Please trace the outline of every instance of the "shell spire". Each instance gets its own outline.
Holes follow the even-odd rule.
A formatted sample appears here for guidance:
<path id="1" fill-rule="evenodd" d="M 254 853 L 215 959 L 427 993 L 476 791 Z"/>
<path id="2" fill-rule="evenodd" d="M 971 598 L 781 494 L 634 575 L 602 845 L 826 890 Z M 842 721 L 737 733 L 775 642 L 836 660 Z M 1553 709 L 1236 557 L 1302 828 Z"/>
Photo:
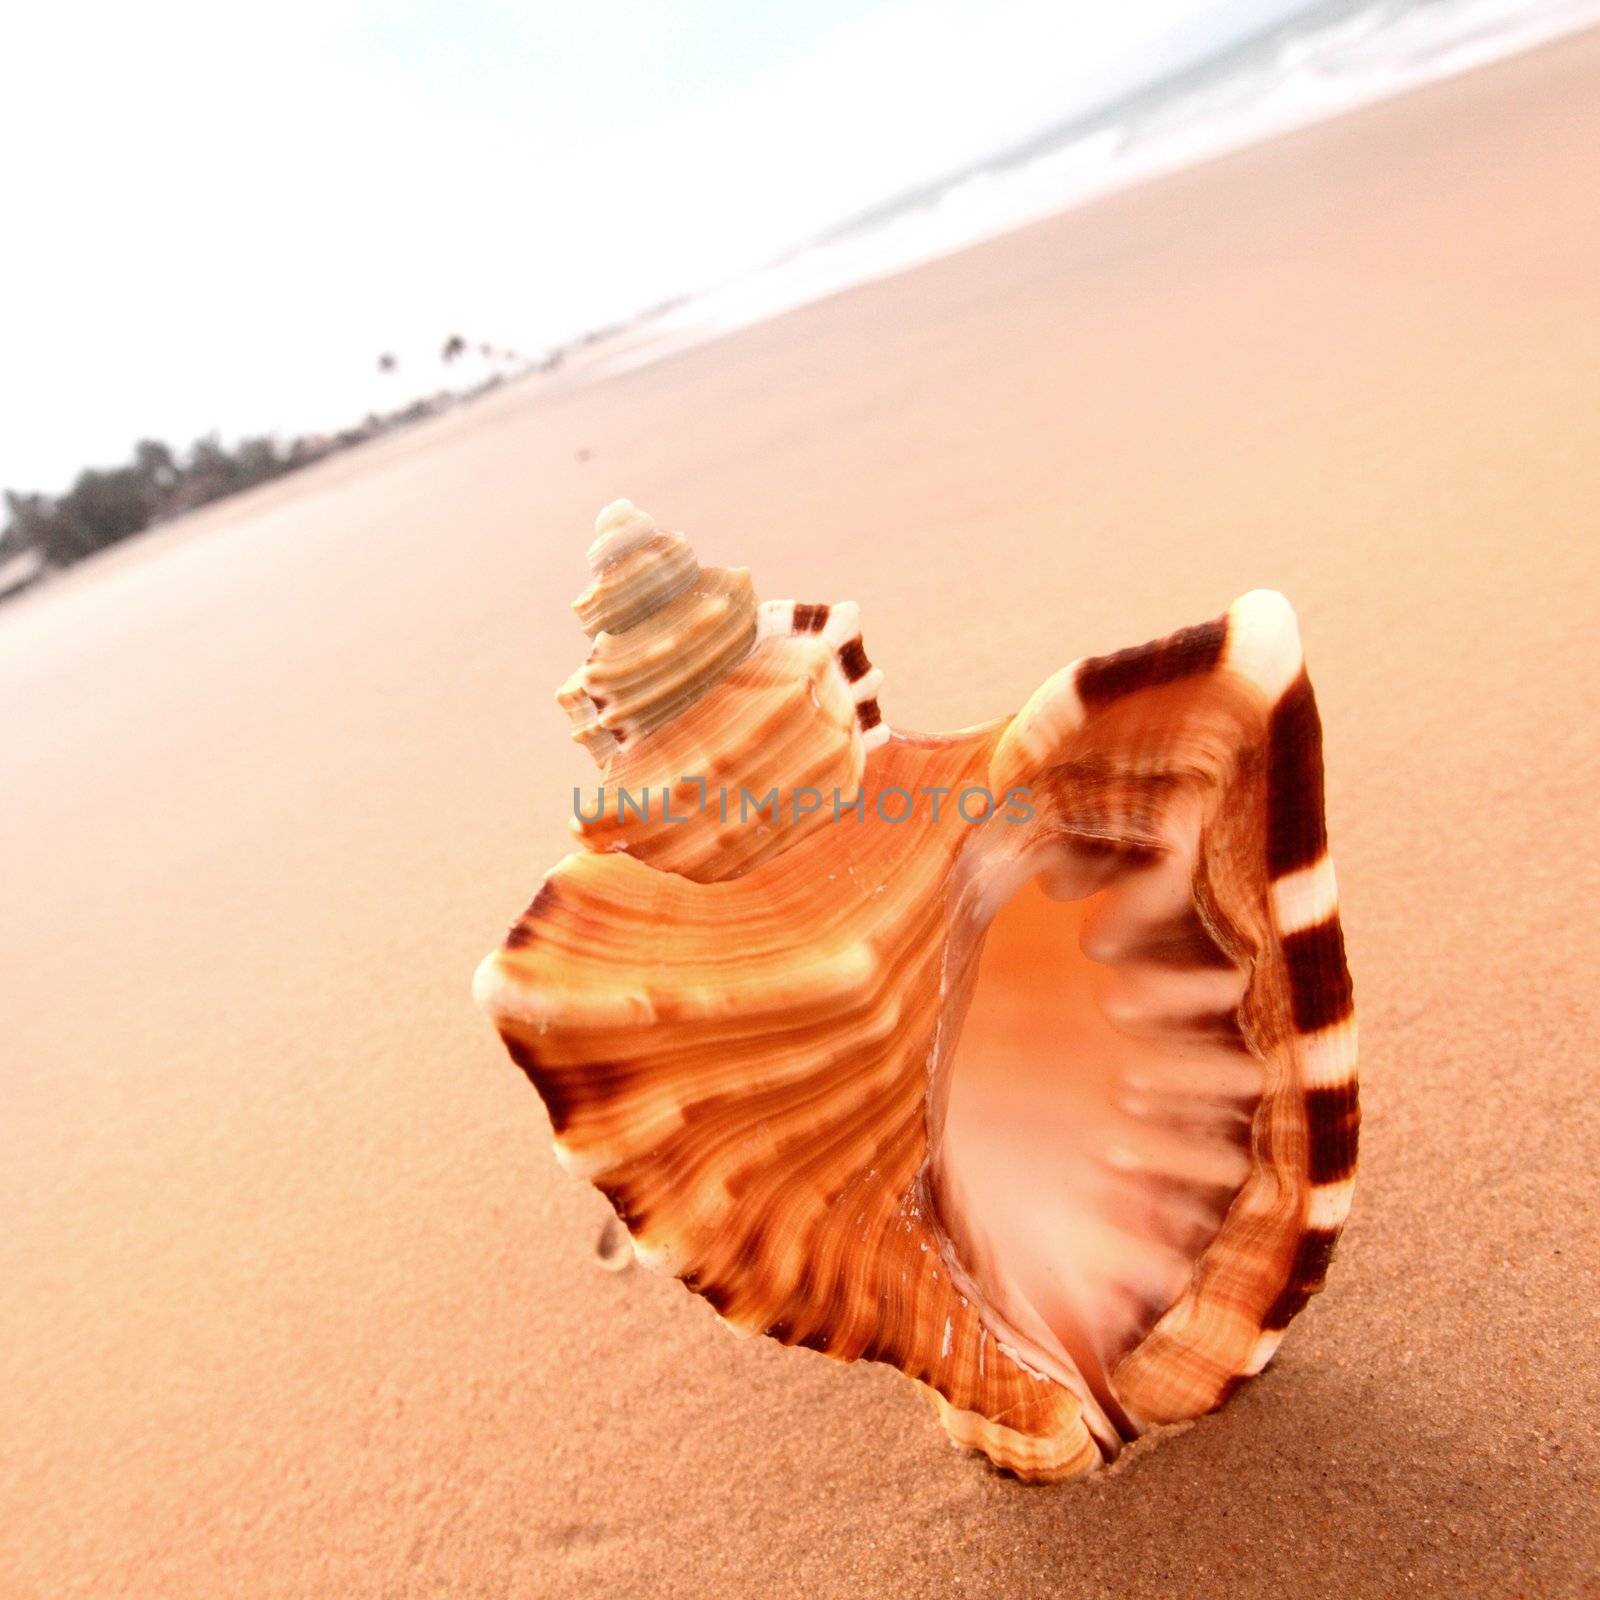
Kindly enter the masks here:
<path id="1" fill-rule="evenodd" d="M 602 764 L 620 745 L 649 734 L 682 712 L 747 655 L 757 640 L 756 604 L 748 569 L 702 569 L 683 536 L 659 529 L 652 517 L 620 499 L 601 511 L 587 556 L 594 580 L 573 603 L 581 624 L 594 643 L 587 659 L 556 697 L 574 724 L 574 735 Z"/>
<path id="2" fill-rule="evenodd" d="M 606 778 L 590 817 L 581 806 L 573 828 L 589 849 L 626 851 L 661 868 L 700 878 L 736 876 L 829 820 L 839 799 L 858 794 L 868 755 L 890 738 L 875 699 L 883 674 L 866 659 L 855 603 L 756 602 L 747 569 L 702 568 L 684 536 L 666 530 L 626 499 L 602 510 L 588 555 L 593 580 L 572 605 L 592 644 L 590 656 L 556 696 Z M 666 797 L 654 812 L 638 798 Z"/>

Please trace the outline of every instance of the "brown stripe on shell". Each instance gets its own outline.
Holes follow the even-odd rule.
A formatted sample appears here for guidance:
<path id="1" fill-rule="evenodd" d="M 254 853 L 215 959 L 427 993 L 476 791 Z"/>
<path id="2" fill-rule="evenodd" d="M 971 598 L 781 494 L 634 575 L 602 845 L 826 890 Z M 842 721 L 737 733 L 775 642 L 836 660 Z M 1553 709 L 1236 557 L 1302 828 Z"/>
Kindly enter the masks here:
<path id="1" fill-rule="evenodd" d="M 1339 1235 L 1338 1229 L 1311 1228 L 1302 1235 L 1284 1289 L 1268 1310 L 1262 1322 L 1263 1331 L 1282 1331 L 1308 1303 L 1311 1296 L 1322 1288 Z"/>
<path id="2" fill-rule="evenodd" d="M 840 665 L 848 681 L 854 683 L 866 675 L 871 669 L 871 664 L 866 656 L 862 639 L 859 635 L 852 638 L 839 648 L 838 657 Z"/>
<path id="3" fill-rule="evenodd" d="M 857 714 L 860 727 L 864 731 L 869 731 L 880 723 L 882 719 L 880 709 L 875 698 L 860 703 Z"/>
<path id="4" fill-rule="evenodd" d="M 1306 1091 L 1304 1099 L 1307 1131 L 1308 1179 L 1313 1186 L 1341 1182 L 1353 1175 L 1357 1164 L 1360 1117 L 1358 1085 L 1354 1081 L 1337 1086 L 1312 1088 Z"/>
<path id="5" fill-rule="evenodd" d="M 1196 1013 L 1187 1018 L 1175 1019 L 1174 1028 L 1194 1037 L 1209 1039 L 1221 1047 L 1249 1054 L 1254 1054 L 1244 1029 L 1239 1009 L 1235 1009 Z"/>
<path id="6" fill-rule="evenodd" d="M 1076 676 L 1076 692 L 1087 707 L 1095 708 L 1139 690 L 1160 686 L 1215 670 L 1222 656 L 1227 636 L 1227 621 L 1225 617 L 1179 631 L 1168 638 L 1088 660 L 1080 664 Z"/>
<path id="7" fill-rule="evenodd" d="M 797 633 L 820 632 L 826 624 L 830 609 L 827 604 L 807 604 L 797 603 L 794 608 L 793 631 Z"/>
<path id="8" fill-rule="evenodd" d="M 1061 835 L 1074 851 L 1085 857 L 1098 858 L 1114 865 L 1119 872 L 1140 870 L 1161 860 L 1166 853 L 1162 847 L 1124 838 L 1115 838 L 1073 831 Z"/>
<path id="9" fill-rule="evenodd" d="M 702 1281 L 698 1280 L 692 1285 L 694 1292 L 706 1299 L 718 1316 L 726 1317 L 733 1303 L 735 1296 L 735 1288 L 731 1285 L 718 1281 Z"/>
<path id="10" fill-rule="evenodd" d="M 1230 969 L 1235 964 L 1213 937 L 1192 905 L 1175 917 L 1152 928 L 1142 942 L 1128 952 L 1127 959 L 1175 968 Z"/>
<path id="11" fill-rule="evenodd" d="M 610 1103 L 626 1093 L 637 1081 L 637 1071 L 615 1061 L 591 1060 L 578 1067 L 567 1065 L 555 1069 L 540 1060 L 527 1042 L 506 1037 L 508 1051 L 527 1076 L 545 1105 L 554 1132 L 559 1138 L 572 1124 L 575 1116 L 584 1106 Z"/>
<path id="12" fill-rule="evenodd" d="M 1247 1154 L 1252 1150 L 1254 1141 L 1254 1119 L 1260 1096 L 1239 1097 L 1233 1103 L 1237 1109 L 1231 1119 L 1221 1125 L 1220 1131 L 1226 1143 Z"/>
<path id="13" fill-rule="evenodd" d="M 1353 991 L 1346 963 L 1342 929 L 1336 914 L 1326 921 L 1284 936 L 1283 946 L 1294 1024 L 1301 1034 L 1313 1033 L 1346 1020 L 1353 1012 Z"/>
<path id="14" fill-rule="evenodd" d="M 1220 1411 L 1249 1380 L 1250 1374 L 1238 1373 L 1225 1380 L 1218 1391 L 1212 1409 Z"/>
<path id="15" fill-rule="evenodd" d="M 532 1045 L 524 1038 L 509 1032 L 502 1032 L 502 1038 L 510 1058 L 523 1072 L 538 1094 L 545 1107 L 554 1134 L 559 1136 L 570 1127 L 574 1116 L 583 1103 L 591 1098 L 587 1093 L 573 1093 L 573 1075 L 569 1072 L 553 1072 L 546 1069 Z"/>
<path id="16" fill-rule="evenodd" d="M 608 1183 L 603 1180 L 596 1180 L 595 1186 L 611 1205 L 616 1215 L 632 1235 L 637 1233 L 643 1220 L 632 1200 L 631 1194 L 626 1185 Z"/>
<path id="17" fill-rule="evenodd" d="M 1304 669 L 1274 707 L 1269 721 L 1267 764 L 1267 864 L 1270 877 L 1276 878 L 1315 865 L 1328 849 L 1323 798 L 1323 770 L 1321 728 L 1312 687 Z"/>
<path id="18" fill-rule="evenodd" d="M 510 1058 L 538 1088 L 535 1075 L 538 1065 L 537 1057 L 531 1046 L 517 1036 L 508 1032 L 502 1032 L 502 1038 Z"/>
<path id="19" fill-rule="evenodd" d="M 556 900 L 554 885 L 547 881 L 542 885 L 525 911 L 509 931 L 504 942 L 505 948 L 513 950 L 523 948 L 532 942 L 535 933 L 531 924 L 553 908 Z"/>

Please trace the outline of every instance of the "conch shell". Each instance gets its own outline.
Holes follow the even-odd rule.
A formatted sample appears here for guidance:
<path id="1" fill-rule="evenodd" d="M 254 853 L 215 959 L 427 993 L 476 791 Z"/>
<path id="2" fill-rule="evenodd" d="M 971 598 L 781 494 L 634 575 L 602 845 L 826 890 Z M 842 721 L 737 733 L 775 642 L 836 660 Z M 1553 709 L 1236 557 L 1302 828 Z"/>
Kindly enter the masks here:
<path id="1" fill-rule="evenodd" d="M 1026 1480 L 1056 1480 L 1093 1469 L 1149 1428 L 1209 1412 L 1265 1363 L 1324 1276 L 1352 1195 L 1358 1120 L 1355 1019 L 1323 818 L 1320 725 L 1290 605 L 1268 590 L 1245 594 L 1220 618 L 1145 646 L 1065 666 L 1013 718 L 943 737 L 889 731 L 853 605 L 756 604 L 747 572 L 701 569 L 686 543 L 622 501 L 602 513 L 578 610 L 594 649 L 558 698 L 603 770 L 605 803 L 579 808 L 578 851 L 549 871 L 528 909 L 478 971 L 475 993 L 549 1109 L 559 1159 L 606 1194 L 644 1262 L 676 1275 L 731 1325 L 845 1360 L 882 1361 L 930 1387 L 949 1436 Z"/>

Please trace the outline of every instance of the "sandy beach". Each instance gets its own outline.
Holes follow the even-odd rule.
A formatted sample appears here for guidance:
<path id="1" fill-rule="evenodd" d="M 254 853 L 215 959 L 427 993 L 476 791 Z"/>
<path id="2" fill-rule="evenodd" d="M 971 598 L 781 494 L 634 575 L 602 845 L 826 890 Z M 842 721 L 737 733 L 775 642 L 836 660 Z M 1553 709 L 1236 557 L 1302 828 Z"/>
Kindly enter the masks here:
<path id="1" fill-rule="evenodd" d="M 1184 173 L 615 378 L 534 380 L 155 532 L 0 610 L 4 719 L 0 923 L 7 1045 L 0 1080 L 0 1597 L 386 1597 L 1600 1594 L 1600 1119 L 1594 1077 L 1600 592 L 1600 33 L 1591 33 Z M 1116 1470 L 1059 1489 L 1024 1488 L 947 1447 L 924 1396 L 896 1374 L 732 1336 L 673 1280 L 596 1264 L 606 1204 L 552 1160 L 544 1110 L 470 1001 L 471 972 L 567 845 L 572 786 L 593 778 L 552 697 L 585 648 L 569 609 L 597 508 L 624 494 L 690 535 L 706 562 L 750 566 L 762 595 L 856 601 L 896 727 L 952 729 L 1013 710 L 1058 665 L 1212 616 L 1247 588 L 1280 587 L 1297 605 L 1327 730 L 1329 819 L 1363 1029 L 1362 1186 L 1335 1270 L 1267 1373 L 1212 1418 L 1135 1448 Z"/>

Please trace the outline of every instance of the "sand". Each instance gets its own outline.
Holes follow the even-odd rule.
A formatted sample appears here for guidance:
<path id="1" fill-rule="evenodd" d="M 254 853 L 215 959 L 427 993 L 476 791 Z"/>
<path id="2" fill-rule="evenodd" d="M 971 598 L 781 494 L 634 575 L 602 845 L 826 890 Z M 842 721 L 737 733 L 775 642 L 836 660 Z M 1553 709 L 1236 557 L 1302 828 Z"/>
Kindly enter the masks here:
<path id="1" fill-rule="evenodd" d="M 1589 35 L 1152 185 L 619 378 L 531 382 L 149 537 L 0 612 L 4 718 L 0 922 L 6 1053 L 0 1080 L 0 1594 L 11 1600 L 125 1596 L 1546 1595 L 1600 1592 L 1596 1036 L 1596 519 L 1600 495 L 1600 35 Z M 891 722 L 948 728 L 1007 711 L 1059 663 L 1210 616 L 1244 588 L 1278 585 L 1296 600 L 1328 730 L 1330 815 L 1364 1035 L 1363 1185 L 1336 1271 L 1267 1374 L 1215 1417 L 1134 1451 L 1118 1471 L 1063 1489 L 1024 1489 L 947 1448 L 922 1395 L 895 1374 L 732 1337 L 674 1281 L 596 1266 L 604 1202 L 555 1166 L 541 1106 L 469 1003 L 470 972 L 564 844 L 571 785 L 590 776 L 550 697 L 582 651 L 568 608 L 594 510 L 623 493 L 692 532 L 707 561 L 750 564 L 765 594 L 858 599 Z"/>

